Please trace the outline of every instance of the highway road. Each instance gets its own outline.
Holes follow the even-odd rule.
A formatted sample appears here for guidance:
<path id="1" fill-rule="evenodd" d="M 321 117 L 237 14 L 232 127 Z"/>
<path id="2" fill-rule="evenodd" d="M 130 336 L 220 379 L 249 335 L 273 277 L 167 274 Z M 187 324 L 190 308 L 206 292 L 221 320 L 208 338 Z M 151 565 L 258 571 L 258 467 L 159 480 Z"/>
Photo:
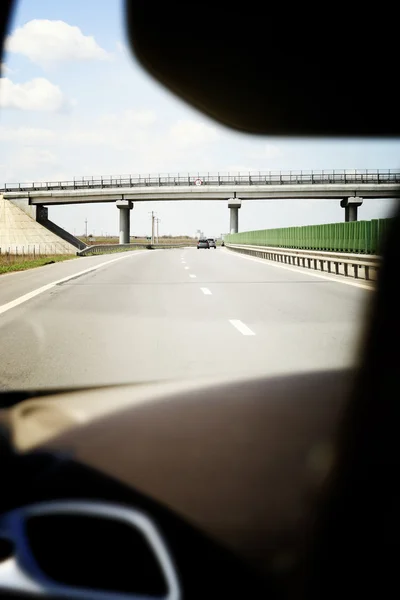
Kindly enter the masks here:
<path id="1" fill-rule="evenodd" d="M 47 388 L 210 376 L 270 375 L 314 369 L 338 368 L 354 363 L 365 310 L 373 295 L 372 291 L 326 278 L 313 276 L 305 270 L 281 266 L 231 253 L 225 249 L 198 250 L 182 249 L 131 252 L 118 255 L 88 257 L 29 271 L 0 276 L 0 389 Z M 80 272 L 103 265 L 85 274 Z M 44 286 L 49 286 L 35 295 Z"/>

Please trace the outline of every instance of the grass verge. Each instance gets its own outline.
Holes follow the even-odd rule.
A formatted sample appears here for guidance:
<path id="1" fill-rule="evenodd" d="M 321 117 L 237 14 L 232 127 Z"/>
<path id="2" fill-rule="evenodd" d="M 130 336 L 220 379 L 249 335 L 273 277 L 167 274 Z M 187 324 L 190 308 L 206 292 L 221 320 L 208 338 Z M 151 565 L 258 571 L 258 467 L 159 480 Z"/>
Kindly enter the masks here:
<path id="1" fill-rule="evenodd" d="M 0 255 L 0 275 L 6 273 L 16 271 L 20 271 L 38 267 L 54 263 L 77 258 L 77 255 L 55 255 L 39 257 L 29 257 Z"/>

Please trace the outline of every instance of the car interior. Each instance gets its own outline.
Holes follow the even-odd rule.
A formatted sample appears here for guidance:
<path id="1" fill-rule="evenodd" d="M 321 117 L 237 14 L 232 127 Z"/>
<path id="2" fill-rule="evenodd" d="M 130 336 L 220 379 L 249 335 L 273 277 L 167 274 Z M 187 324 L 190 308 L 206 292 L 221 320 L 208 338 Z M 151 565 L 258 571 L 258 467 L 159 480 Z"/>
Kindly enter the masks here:
<path id="1" fill-rule="evenodd" d="M 0 597 L 5 598 L 211 598 L 324 599 L 328 598 L 399 597 L 399 448 L 400 380 L 399 373 L 400 305 L 397 272 L 400 261 L 400 214 L 396 214 L 382 248 L 383 261 L 359 348 L 357 368 L 271 378 L 238 378 L 149 383 L 81 389 L 6 391 L 0 393 Z M 396 137 L 400 135 L 397 95 L 390 84 L 397 73 L 395 20 L 374 11 L 354 15 L 335 7 L 315 17 L 309 7 L 260 6 L 253 2 L 235 10 L 233 5 L 155 4 L 126 0 L 124 18 L 132 55 L 154 79 L 184 101 L 227 127 L 257 135 L 315 137 Z M 4 40 L 14 2 L 5 0 L 1 4 L 1 35 Z"/>

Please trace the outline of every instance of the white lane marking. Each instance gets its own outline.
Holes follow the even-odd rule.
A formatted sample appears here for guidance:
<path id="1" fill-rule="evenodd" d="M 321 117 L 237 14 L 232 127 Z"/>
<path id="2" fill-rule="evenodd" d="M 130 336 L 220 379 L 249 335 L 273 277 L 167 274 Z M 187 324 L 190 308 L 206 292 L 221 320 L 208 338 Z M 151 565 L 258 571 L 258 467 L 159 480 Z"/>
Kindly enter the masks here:
<path id="1" fill-rule="evenodd" d="M 187 270 L 190 268 L 187 266 L 185 266 L 184 269 Z"/>
<path id="2" fill-rule="evenodd" d="M 256 334 L 246 325 L 241 321 L 239 320 L 234 319 L 230 319 L 229 322 L 241 333 L 246 336 L 252 336 Z"/>
<path id="3" fill-rule="evenodd" d="M 208 288 L 204 288 L 202 287 L 200 288 L 204 295 L 212 295 L 212 293 Z"/>
<path id="4" fill-rule="evenodd" d="M 196 275 L 192 274 L 189 274 L 189 277 L 194 278 L 196 278 Z"/>
<path id="5" fill-rule="evenodd" d="M 185 264 L 187 262 L 185 260 L 181 260 L 182 264 Z"/>
<path id="6" fill-rule="evenodd" d="M 344 279 L 339 279 L 332 275 L 331 276 L 320 273 L 315 273 L 313 270 L 302 267 L 292 267 L 266 259 L 262 259 L 255 257 L 247 256 L 237 252 L 234 252 L 224 249 L 225 254 L 260 263 L 269 266 L 288 270 L 297 273 L 302 273 L 306 275 L 323 279 L 335 283 L 344 284 L 365 289 L 372 291 L 376 291 L 375 287 L 356 281 Z"/>
<path id="7" fill-rule="evenodd" d="M 132 255 L 125 255 L 125 256 L 116 258 L 106 262 L 101 263 L 89 268 L 55 281 L 41 287 L 1 306 L 0 307 L 0 314 L 4 313 L 49 290 L 59 284 L 78 277 L 82 275 L 118 261 L 132 257 Z M 141 255 L 152 251 L 143 251 L 133 255 L 136 256 Z"/>

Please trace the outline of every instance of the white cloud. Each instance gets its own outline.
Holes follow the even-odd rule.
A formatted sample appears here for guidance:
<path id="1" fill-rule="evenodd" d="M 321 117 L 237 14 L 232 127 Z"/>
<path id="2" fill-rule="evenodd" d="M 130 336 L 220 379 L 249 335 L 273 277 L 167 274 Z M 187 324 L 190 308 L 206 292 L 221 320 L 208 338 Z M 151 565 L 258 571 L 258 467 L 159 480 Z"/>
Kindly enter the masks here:
<path id="1" fill-rule="evenodd" d="M 249 157 L 258 159 L 267 160 L 273 159 L 282 156 L 282 150 L 277 146 L 273 144 L 267 143 L 260 148 L 249 153 Z"/>
<path id="2" fill-rule="evenodd" d="M 39 149 L 39 150 L 32 148 L 25 148 L 23 157 L 29 166 L 46 165 L 54 165 L 58 164 L 57 159 L 55 154 L 50 151 L 46 149 Z"/>
<path id="3" fill-rule="evenodd" d="M 93 145 L 97 146 L 103 144 L 107 144 L 108 140 L 107 132 L 98 130 L 92 130 L 80 128 L 75 128 L 63 133 L 63 141 L 80 146 L 81 145 Z"/>
<path id="4" fill-rule="evenodd" d="M 55 153 L 45 148 L 28 147 L 20 147 L 10 154 L 10 159 L 9 164 L 4 173 L 4 179 L 9 181 L 20 182 L 35 181 L 33 180 L 44 181 L 49 180 L 49 172 L 53 178 L 55 169 L 59 170 L 61 166 Z"/>
<path id="5" fill-rule="evenodd" d="M 63 140 L 71 144 L 88 145 L 105 145 L 110 148 L 133 151 L 138 150 L 139 146 L 143 151 L 143 144 L 152 144 L 152 139 L 146 129 L 156 121 L 156 114 L 153 110 L 147 109 L 140 109 L 138 110 L 126 110 L 118 114 L 104 114 L 89 126 L 76 126 L 63 134 Z"/>
<path id="6" fill-rule="evenodd" d="M 117 51 L 122 54 L 129 55 L 131 55 L 131 53 L 130 49 L 126 44 L 119 41 L 117 41 L 116 44 Z"/>
<path id="7" fill-rule="evenodd" d="M 140 125 L 147 126 L 153 124 L 156 120 L 156 114 L 154 110 L 148 109 L 139 109 L 141 110 L 128 109 L 119 114 L 107 114 L 102 116 L 100 120 L 102 125 L 111 126 L 117 126 L 126 129 L 127 126 L 136 125 Z"/>
<path id="8" fill-rule="evenodd" d="M 0 126 L 0 141 L 6 141 L 15 143 L 30 144 L 32 145 L 46 143 L 50 142 L 56 139 L 55 132 L 51 130 L 42 128 L 26 127 L 19 127 L 15 128 L 11 127 Z"/>
<path id="9" fill-rule="evenodd" d="M 63 136 L 63 140 L 73 144 L 98 145 L 103 145 L 120 150 L 125 150 L 134 151 L 139 149 L 144 150 L 144 145 L 148 146 L 154 143 L 154 138 L 147 132 L 147 128 L 156 121 L 156 114 L 153 110 L 147 109 L 130 109 L 117 114 L 105 114 L 101 117 L 89 127 L 76 127 L 67 132 Z"/>
<path id="10" fill-rule="evenodd" d="M 93 36 L 84 35 L 79 27 L 70 25 L 63 21 L 56 21 L 35 19 L 16 29 L 11 35 L 6 38 L 5 47 L 7 51 L 24 55 L 37 65 L 44 67 L 63 61 L 105 60 L 109 57 L 108 53 L 98 45 Z"/>
<path id="11" fill-rule="evenodd" d="M 170 127 L 169 134 L 171 141 L 177 144 L 178 147 L 194 147 L 200 144 L 207 144 L 212 142 L 218 140 L 219 136 L 217 131 L 215 128 L 204 123 L 192 120 L 179 120 L 177 123 Z"/>
<path id="12" fill-rule="evenodd" d="M 8 77 L 0 78 L 0 106 L 3 108 L 11 108 L 26 111 L 49 111 L 51 112 L 60 111 L 68 107 L 69 103 L 64 96 L 59 87 L 53 84 L 45 78 L 36 78 L 23 84 L 13 83 Z"/>
<path id="13" fill-rule="evenodd" d="M 151 148 L 154 138 L 149 138 L 144 129 L 156 120 L 156 113 L 148 109 L 128 110 L 118 114 L 107 114 L 94 121 L 91 125 L 76 124 L 60 131 L 52 129 L 36 127 L 13 127 L 0 125 L 0 141 L 4 141 L 27 145 L 33 145 L 50 144 L 54 145 L 67 144 L 78 147 L 83 146 L 105 146 L 119 149 L 124 148 L 133 150 L 138 148 L 138 143 L 145 143 Z"/>
<path id="14" fill-rule="evenodd" d="M 158 117 L 159 126 L 153 126 L 157 116 L 151 109 L 141 107 L 82 121 L 75 118 L 69 120 L 67 127 L 65 121 L 53 121 L 53 127 L 25 126 L 16 127 L 0 125 L 0 141 L 7 141 L 8 157 L 12 147 L 16 148 L 11 161 L 7 160 L 7 167 L 4 171 L 4 177 L 25 180 L 42 176 L 49 181 L 61 168 L 48 162 L 46 172 L 42 161 L 36 168 L 31 163 L 27 169 L 27 157 L 21 162 L 18 151 L 28 148 L 49 150 L 63 156 L 62 169 L 71 176 L 111 173 L 117 175 L 121 173 L 194 172 L 201 170 L 208 171 L 215 163 L 211 157 L 214 152 L 213 141 L 220 138 L 215 129 L 201 121 L 178 121 L 169 126 L 163 125 L 164 118 Z"/>
<path id="15" fill-rule="evenodd" d="M 241 164 L 232 164 L 220 170 L 222 171 L 221 172 L 237 173 L 241 173 L 246 174 L 251 173 L 258 174 L 259 170 L 257 169 L 253 166 L 248 166 Z"/>
<path id="16" fill-rule="evenodd" d="M 137 111 L 126 111 L 128 118 L 128 122 L 136 123 L 142 125 L 149 125 L 153 124 L 156 120 L 156 114 L 154 110 L 148 109 L 145 109 Z"/>
<path id="17" fill-rule="evenodd" d="M 0 76 L 1 78 L 4 74 L 8 73 L 8 74 L 12 73 L 12 71 L 3 61 L 0 65 Z"/>

